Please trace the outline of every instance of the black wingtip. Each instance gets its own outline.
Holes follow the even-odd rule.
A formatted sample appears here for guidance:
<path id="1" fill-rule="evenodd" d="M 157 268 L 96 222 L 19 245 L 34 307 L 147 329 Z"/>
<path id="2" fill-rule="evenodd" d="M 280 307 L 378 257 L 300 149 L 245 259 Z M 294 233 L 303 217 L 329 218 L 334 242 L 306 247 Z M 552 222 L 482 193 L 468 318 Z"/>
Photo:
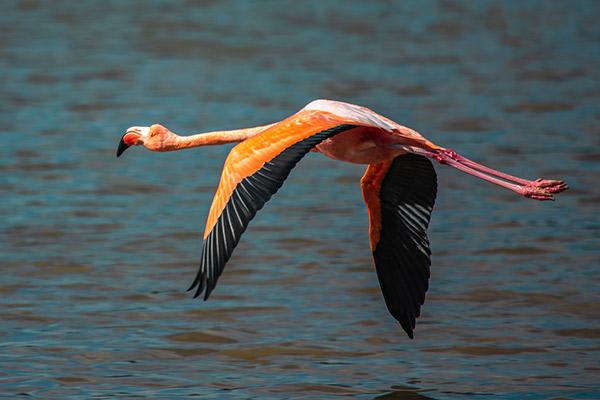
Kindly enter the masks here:
<path id="1" fill-rule="evenodd" d="M 205 289 L 206 285 L 207 278 L 205 274 L 201 272 L 199 272 L 197 276 L 197 278 L 194 283 L 196 284 L 197 288 L 193 297 L 195 299 L 199 297 Z M 189 288 L 193 290 L 193 287 Z"/>
<path id="2" fill-rule="evenodd" d="M 201 294 L 203 290 L 204 286 L 205 285 L 199 284 L 197 289 L 193 297 L 194 299 L 198 298 Z"/>
<path id="3" fill-rule="evenodd" d="M 191 291 L 193 289 L 198 285 L 200 277 L 200 274 L 197 274 L 194 280 L 187 290 L 185 291 L 187 292 Z"/>
<path id="4" fill-rule="evenodd" d="M 208 285 L 207 283 L 207 285 L 204 296 L 203 300 L 206 301 L 207 301 L 214 287 L 214 285 Z"/>
<path id="5" fill-rule="evenodd" d="M 410 339 L 414 339 L 413 330 L 415 325 L 413 322 L 412 325 L 409 318 L 399 318 L 398 316 L 394 316 L 402 329 L 407 335 Z"/>

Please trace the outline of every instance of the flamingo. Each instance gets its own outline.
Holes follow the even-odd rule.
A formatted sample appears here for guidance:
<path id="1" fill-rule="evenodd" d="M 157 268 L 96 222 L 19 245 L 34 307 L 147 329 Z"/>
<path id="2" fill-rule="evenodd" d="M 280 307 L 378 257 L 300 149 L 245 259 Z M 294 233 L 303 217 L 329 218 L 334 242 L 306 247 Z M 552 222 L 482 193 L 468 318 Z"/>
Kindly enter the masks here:
<path id="1" fill-rule="evenodd" d="M 368 211 L 370 245 L 379 282 L 387 308 L 411 339 L 429 286 L 431 255 L 427 231 L 437 192 L 437 177 L 430 159 L 535 200 L 554 200 L 554 195 L 569 188 L 563 181 L 539 179 L 533 181 L 509 175 L 472 161 L 451 150 L 432 143 L 415 130 L 401 125 L 364 107 L 331 100 L 315 100 L 291 116 L 279 122 L 257 127 L 180 136 L 161 125 L 130 127 L 122 137 L 117 150 L 117 158 L 130 146 L 141 145 L 152 151 L 172 151 L 201 146 L 240 142 L 229 153 L 206 221 L 199 270 L 188 291 L 196 288 L 194 298 L 203 294 L 207 300 L 241 236 L 254 216 L 281 186 L 300 159 L 310 151 L 319 152 L 335 160 L 368 165 L 361 181 L 362 194 Z"/>

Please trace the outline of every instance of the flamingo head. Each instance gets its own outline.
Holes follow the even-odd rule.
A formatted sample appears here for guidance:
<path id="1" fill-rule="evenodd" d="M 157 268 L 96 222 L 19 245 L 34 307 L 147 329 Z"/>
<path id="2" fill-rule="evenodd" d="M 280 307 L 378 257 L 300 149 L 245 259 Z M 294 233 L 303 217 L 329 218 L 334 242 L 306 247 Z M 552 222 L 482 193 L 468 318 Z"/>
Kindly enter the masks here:
<path id="1" fill-rule="evenodd" d="M 172 132 L 164 126 L 157 124 L 155 124 L 149 127 L 145 126 L 136 126 L 128 128 L 127 130 L 120 140 L 116 154 L 118 158 L 129 146 L 142 145 L 152 151 L 166 151 L 173 148 L 177 135 Z"/>

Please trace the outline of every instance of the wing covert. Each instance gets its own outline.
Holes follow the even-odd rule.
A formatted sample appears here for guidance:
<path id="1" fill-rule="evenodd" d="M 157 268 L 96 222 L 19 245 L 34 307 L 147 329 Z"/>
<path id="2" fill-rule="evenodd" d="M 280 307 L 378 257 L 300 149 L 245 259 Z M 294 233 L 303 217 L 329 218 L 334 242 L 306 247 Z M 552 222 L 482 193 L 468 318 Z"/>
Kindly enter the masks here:
<path id="1" fill-rule="evenodd" d="M 247 164 L 254 165 L 260 163 L 259 167 L 235 183 L 231 177 L 241 172 L 232 170 L 240 163 L 230 162 L 233 157 L 235 161 L 239 155 L 230 153 L 224 169 L 219 187 L 209 214 L 202 250 L 200 267 L 197 275 L 189 290 L 197 287 L 194 298 L 198 296 L 204 291 L 204 300 L 208 298 L 241 236 L 254 216 L 281 186 L 298 161 L 315 146 L 324 140 L 344 131 L 354 128 L 354 125 L 329 122 L 323 130 L 323 125 L 308 127 L 313 130 L 322 129 L 307 136 L 301 135 L 288 147 L 281 146 L 278 154 L 269 159 L 265 159 L 265 153 L 257 152 L 247 154 Z M 265 132 L 252 139 L 272 142 L 276 139 L 268 136 L 274 131 Z M 227 196 L 226 201 L 222 200 L 224 192 Z M 247 144 L 241 148 L 245 151 L 248 147 Z M 239 145 L 231 151 L 236 152 Z"/>

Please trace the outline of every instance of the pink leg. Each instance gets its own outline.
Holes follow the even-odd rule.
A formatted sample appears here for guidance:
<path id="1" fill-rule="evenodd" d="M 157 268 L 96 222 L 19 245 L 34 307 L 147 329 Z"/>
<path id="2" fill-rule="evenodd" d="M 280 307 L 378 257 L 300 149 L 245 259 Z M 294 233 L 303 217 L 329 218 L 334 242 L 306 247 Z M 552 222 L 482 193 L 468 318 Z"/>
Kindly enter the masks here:
<path id="1" fill-rule="evenodd" d="M 499 171 L 493 169 L 477 163 L 460 155 L 449 149 L 444 152 L 447 156 L 463 165 L 494 176 L 517 183 L 524 186 L 544 188 L 551 193 L 560 193 L 568 188 L 564 181 L 538 179 L 534 181 L 528 180 L 510 175 L 506 173 Z"/>
<path id="2" fill-rule="evenodd" d="M 422 149 L 422 148 L 403 146 L 403 150 L 422 155 L 435 159 L 442 164 L 446 164 L 466 173 L 500 186 L 511 190 L 523 196 L 538 200 L 554 200 L 553 194 L 561 192 L 568 188 L 566 184 L 561 181 L 545 180 L 539 179 L 531 181 L 516 177 L 504 173 L 479 164 L 467 159 L 448 149 L 437 151 L 431 151 Z M 507 182 L 506 180 L 514 182 Z"/>
<path id="3" fill-rule="evenodd" d="M 489 182 L 511 190 L 523 196 L 538 200 L 553 200 L 554 196 L 542 188 L 540 188 L 529 186 L 524 186 L 508 182 L 476 170 L 466 166 L 453 159 L 446 156 L 443 154 L 437 154 L 434 158 L 440 162 L 440 163 L 449 165 L 461 171 Z"/>

